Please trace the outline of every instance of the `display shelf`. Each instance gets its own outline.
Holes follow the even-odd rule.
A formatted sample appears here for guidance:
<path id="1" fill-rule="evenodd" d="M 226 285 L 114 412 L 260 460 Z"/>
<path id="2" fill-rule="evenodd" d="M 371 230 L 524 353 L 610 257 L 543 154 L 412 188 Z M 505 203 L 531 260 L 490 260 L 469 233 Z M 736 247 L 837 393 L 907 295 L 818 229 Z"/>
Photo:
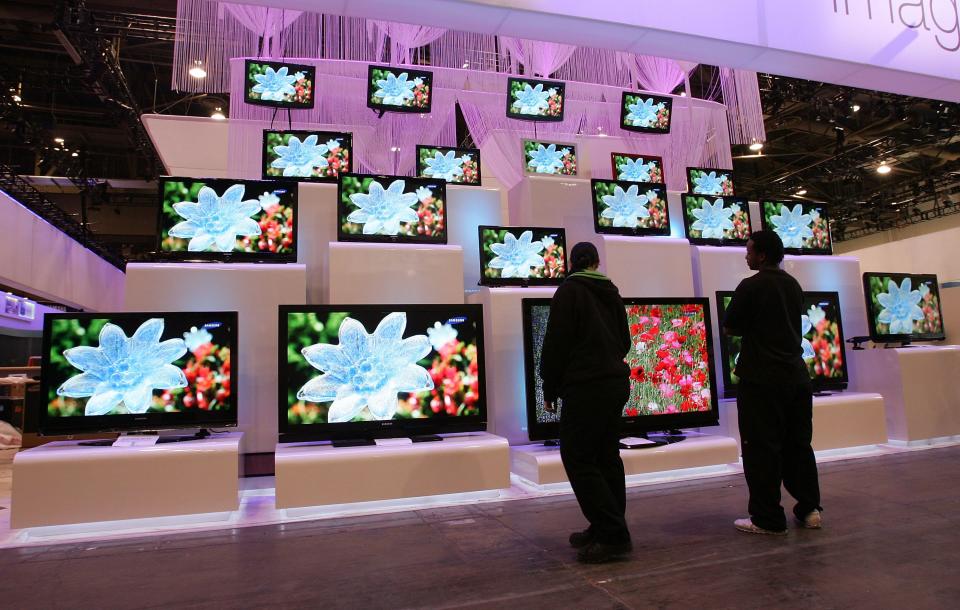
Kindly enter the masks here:
<path id="1" fill-rule="evenodd" d="M 273 450 L 278 433 L 277 400 L 278 306 L 282 304 L 298 304 L 306 302 L 305 266 L 301 264 L 252 264 L 179 263 L 159 264 L 132 263 L 127 265 L 126 280 L 126 311 L 238 311 L 238 407 L 239 429 L 246 432 L 242 451 L 246 453 L 268 452 Z"/>
<path id="2" fill-rule="evenodd" d="M 337 240 L 337 224 L 338 220 L 337 203 L 337 184 L 300 182 L 298 186 L 298 235 L 297 262 L 306 265 L 306 302 L 310 304 L 324 303 L 328 295 L 329 275 L 329 244 Z"/>
<path id="3" fill-rule="evenodd" d="M 12 528 L 24 528 L 155 517 L 236 511 L 239 506 L 239 448 L 243 433 L 226 433 L 198 440 L 139 447 L 101 447 L 80 445 L 78 441 L 57 441 L 22 451 L 14 456 L 11 516 Z"/>
<path id="4" fill-rule="evenodd" d="M 467 186 L 447 184 L 448 226 L 448 244 L 462 247 L 463 253 L 463 285 L 466 290 L 477 288 L 480 278 L 480 257 L 478 227 L 482 225 L 503 226 L 508 222 L 501 204 L 501 189 Z"/>
<path id="5" fill-rule="evenodd" d="M 624 298 L 646 297 L 689 297 L 694 295 L 693 273 L 690 254 L 689 242 L 682 238 L 660 237 L 628 237 L 601 235 L 594 240 L 598 248 L 601 262 L 600 268 L 616 285 Z"/>
<path id="6" fill-rule="evenodd" d="M 276 507 L 280 509 L 373 501 L 379 501 L 510 488 L 509 465 L 509 448 L 506 439 L 487 433 L 448 435 L 443 441 L 336 448 L 329 444 L 279 444 L 276 448 Z"/>

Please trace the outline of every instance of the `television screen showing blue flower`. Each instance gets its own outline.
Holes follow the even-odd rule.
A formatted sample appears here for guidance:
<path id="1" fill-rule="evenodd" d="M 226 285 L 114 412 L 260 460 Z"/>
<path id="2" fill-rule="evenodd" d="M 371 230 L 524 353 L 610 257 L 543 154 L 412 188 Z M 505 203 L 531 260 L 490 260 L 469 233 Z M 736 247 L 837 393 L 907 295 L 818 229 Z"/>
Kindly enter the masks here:
<path id="1" fill-rule="evenodd" d="M 937 275 L 927 274 L 880 273 L 868 272 L 863 274 L 864 291 L 866 297 L 869 331 L 871 339 L 876 342 L 900 342 L 945 339 L 945 331 L 941 308 Z"/>
<path id="2" fill-rule="evenodd" d="M 367 107 L 384 112 L 403 112 L 426 113 L 431 112 L 432 92 L 432 73 L 428 71 L 397 67 L 372 65 L 368 67 L 367 90 Z"/>
<path id="3" fill-rule="evenodd" d="M 567 267 L 566 260 L 565 229 L 560 228 L 479 226 L 481 274 L 480 284 L 491 286 L 516 285 L 559 285 L 566 276 Z"/>
<path id="4" fill-rule="evenodd" d="M 446 196 L 446 182 L 440 179 L 382 175 L 342 174 L 339 179 L 338 197 L 339 205 L 338 241 L 408 242 L 447 243 Z"/>
<path id="5" fill-rule="evenodd" d="M 314 105 L 315 66 L 280 62 L 247 59 L 245 63 L 246 84 L 245 91 L 245 103 L 297 109 L 311 109 Z"/>
<path id="6" fill-rule="evenodd" d="M 749 206 L 747 199 L 729 196 L 708 196 L 684 194 L 683 199 L 684 222 L 687 238 L 692 243 L 714 245 L 745 245 L 751 233 Z"/>
<path id="7" fill-rule="evenodd" d="M 538 80 L 512 77 L 508 79 L 506 115 L 511 118 L 523 120 L 548 121 L 562 121 L 564 114 L 565 83 L 557 81 Z"/>
<path id="8" fill-rule="evenodd" d="M 481 185 L 480 150 L 473 148 L 461 148 L 418 145 L 416 149 L 417 155 L 417 176 L 426 178 L 441 179 L 448 183 L 477 186 Z"/>
<path id="9" fill-rule="evenodd" d="M 825 205 L 811 202 L 787 201 L 761 201 L 761 217 L 763 229 L 774 231 L 782 238 L 786 252 L 794 254 L 832 254 L 832 242 L 828 216 Z"/>
<path id="10" fill-rule="evenodd" d="M 701 168 L 687 167 L 687 173 L 688 191 L 692 194 L 722 196 L 731 196 L 735 195 L 733 175 L 731 170 L 712 168 Z"/>
<path id="11" fill-rule="evenodd" d="M 665 183 L 663 164 L 662 158 L 658 156 L 613 152 L 611 156 L 613 176 L 615 180 L 633 182 Z"/>
<path id="12" fill-rule="evenodd" d="M 661 96 L 626 91 L 622 93 L 621 110 L 621 127 L 626 130 L 653 133 L 669 133 L 670 129 L 672 110 L 672 97 Z"/>
<path id="13" fill-rule="evenodd" d="M 593 179 L 591 182 L 595 229 L 597 233 L 639 236 L 644 235 L 655 235 L 666 236 L 670 234 L 670 226 L 666 186 L 662 184 L 629 182 L 612 180 Z"/>
<path id="14" fill-rule="evenodd" d="M 574 176 L 578 173 L 576 146 L 572 144 L 531 140 L 523 140 L 524 170 L 527 174 L 562 176 Z"/>
<path id="15" fill-rule="evenodd" d="M 353 139 L 351 133 L 298 130 L 284 131 L 274 130 L 264 130 L 263 135 L 262 166 L 262 178 L 267 179 L 285 178 L 306 181 L 335 182 L 340 173 L 351 172 Z"/>

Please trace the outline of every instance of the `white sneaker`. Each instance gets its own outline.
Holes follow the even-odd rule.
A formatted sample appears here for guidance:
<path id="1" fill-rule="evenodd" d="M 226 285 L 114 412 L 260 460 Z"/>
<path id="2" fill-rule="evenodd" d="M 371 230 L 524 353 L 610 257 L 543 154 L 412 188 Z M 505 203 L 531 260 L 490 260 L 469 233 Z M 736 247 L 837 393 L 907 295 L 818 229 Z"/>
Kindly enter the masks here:
<path id="1" fill-rule="evenodd" d="M 822 529 L 822 513 L 818 510 L 813 510 L 802 519 L 797 519 L 803 528 L 810 529 Z"/>
<path id="2" fill-rule="evenodd" d="M 787 535 L 787 530 L 785 529 L 781 531 L 769 530 L 756 526 L 749 517 L 747 518 L 737 519 L 734 523 L 736 529 L 742 532 L 756 534 L 783 536 Z"/>

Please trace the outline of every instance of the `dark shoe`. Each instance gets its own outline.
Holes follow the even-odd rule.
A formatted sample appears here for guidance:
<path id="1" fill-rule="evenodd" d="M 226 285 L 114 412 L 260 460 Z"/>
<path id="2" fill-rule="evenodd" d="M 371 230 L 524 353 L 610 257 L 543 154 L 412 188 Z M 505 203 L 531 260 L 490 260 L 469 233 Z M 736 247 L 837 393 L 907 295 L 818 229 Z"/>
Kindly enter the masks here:
<path id="1" fill-rule="evenodd" d="M 623 543 L 611 543 L 594 542 L 583 548 L 577 553 L 577 560 L 582 563 L 593 564 L 600 564 L 619 560 L 624 558 L 632 552 L 632 543 L 628 541 Z"/>
<path id="2" fill-rule="evenodd" d="M 581 549 L 587 546 L 593 542 L 595 538 L 593 531 L 588 528 L 588 529 L 570 534 L 569 541 L 570 546 L 576 549 Z"/>
<path id="3" fill-rule="evenodd" d="M 747 533 L 780 536 L 786 536 L 788 532 L 786 529 L 780 530 L 770 530 L 757 526 L 752 522 L 751 518 L 747 517 L 748 518 L 738 519 L 734 521 L 735 528 L 739 531 Z"/>

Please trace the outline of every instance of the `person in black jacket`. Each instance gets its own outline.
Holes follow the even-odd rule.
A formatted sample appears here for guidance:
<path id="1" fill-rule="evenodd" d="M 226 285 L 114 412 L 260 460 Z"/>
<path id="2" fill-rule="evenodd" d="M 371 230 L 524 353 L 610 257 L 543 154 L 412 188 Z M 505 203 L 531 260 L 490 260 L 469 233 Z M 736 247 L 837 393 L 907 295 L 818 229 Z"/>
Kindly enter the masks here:
<path id="1" fill-rule="evenodd" d="M 787 533 L 786 517 L 781 504 L 781 482 L 796 500 L 794 515 L 803 528 L 819 529 L 822 524 L 817 466 L 812 446 L 812 387 L 807 367 L 803 360 L 802 337 L 803 293 L 800 284 L 779 266 L 785 254 L 781 238 L 773 231 L 753 232 L 747 244 L 746 260 L 749 268 L 758 272 L 740 283 L 726 311 L 723 323 L 725 334 L 742 337 L 742 346 L 735 372 L 739 378 L 737 404 L 744 473 L 749 491 L 748 518 L 735 520 L 735 528 L 750 533 L 783 535 Z"/>
<path id="2" fill-rule="evenodd" d="M 619 424 L 624 406 L 630 395 L 629 368 L 624 360 L 630 348 L 630 338 L 625 307 L 617 288 L 608 278 L 598 272 L 599 256 L 596 247 L 587 241 L 575 245 L 571 252 L 572 273 L 557 290 L 552 300 L 549 320 L 543 343 L 540 365 L 545 410 L 554 412 L 558 398 L 563 402 L 560 414 L 560 453 L 565 470 L 582 511 L 590 525 L 585 531 L 572 533 L 569 539 L 571 546 L 579 549 L 578 560 L 588 563 L 598 563 L 616 559 L 632 551 L 631 537 L 625 520 L 626 496 L 623 464 L 619 454 Z"/>

